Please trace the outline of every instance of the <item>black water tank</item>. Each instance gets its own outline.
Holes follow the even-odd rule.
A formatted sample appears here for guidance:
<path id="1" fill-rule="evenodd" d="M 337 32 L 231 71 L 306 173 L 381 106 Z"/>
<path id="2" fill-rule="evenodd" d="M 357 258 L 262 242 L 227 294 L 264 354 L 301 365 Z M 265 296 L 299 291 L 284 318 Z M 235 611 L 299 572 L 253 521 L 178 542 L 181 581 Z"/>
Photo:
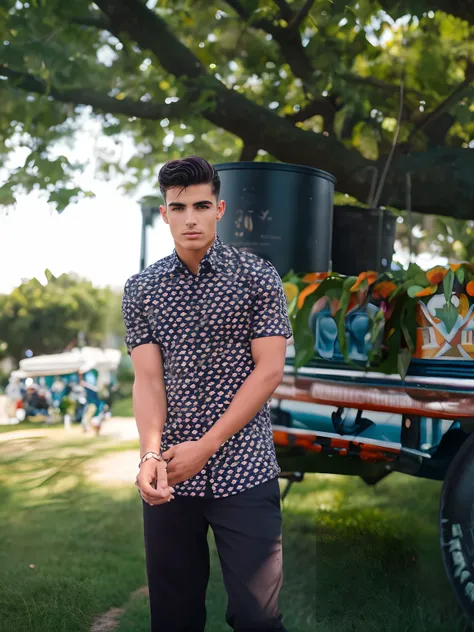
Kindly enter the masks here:
<path id="1" fill-rule="evenodd" d="M 333 270 L 342 274 L 355 275 L 363 271 L 374 270 L 381 272 L 389 270 L 393 258 L 396 227 L 396 217 L 390 210 L 370 209 L 352 206 L 339 206 L 335 205 L 333 216 L 332 257 Z"/>
<path id="2" fill-rule="evenodd" d="M 221 179 L 221 198 L 227 202 L 227 210 L 217 227 L 218 234 L 225 243 L 253 253 L 272 262 L 282 277 L 291 269 L 297 272 L 324 271 L 329 269 L 331 253 L 332 215 L 335 178 L 327 172 L 304 166 L 280 163 L 235 162 L 214 165 Z"/>

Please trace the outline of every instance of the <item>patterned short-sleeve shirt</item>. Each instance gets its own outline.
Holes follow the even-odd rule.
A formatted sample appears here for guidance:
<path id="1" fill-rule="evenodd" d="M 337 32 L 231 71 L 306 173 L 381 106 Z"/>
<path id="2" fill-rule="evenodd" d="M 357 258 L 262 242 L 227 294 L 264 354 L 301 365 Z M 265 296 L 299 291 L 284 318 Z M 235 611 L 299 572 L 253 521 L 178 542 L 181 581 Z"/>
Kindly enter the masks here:
<path id="1" fill-rule="evenodd" d="M 126 327 L 126 343 L 129 353 L 140 344 L 157 343 L 161 349 L 167 401 L 167 415 L 162 437 L 162 451 L 184 441 L 200 439 L 225 412 L 242 384 L 255 367 L 251 351 L 251 340 L 265 336 L 283 336 L 289 339 L 292 334 L 283 287 L 279 274 L 270 262 L 225 244 L 217 237 L 200 263 L 197 276 L 190 272 L 175 251 L 129 279 L 125 285 L 123 300 L 123 316 Z M 204 469 L 192 478 L 174 486 L 177 495 L 222 497 L 234 494 L 274 478 L 281 472 L 276 459 L 271 426 L 269 401 L 243 429 L 227 440 L 209 460 Z"/>

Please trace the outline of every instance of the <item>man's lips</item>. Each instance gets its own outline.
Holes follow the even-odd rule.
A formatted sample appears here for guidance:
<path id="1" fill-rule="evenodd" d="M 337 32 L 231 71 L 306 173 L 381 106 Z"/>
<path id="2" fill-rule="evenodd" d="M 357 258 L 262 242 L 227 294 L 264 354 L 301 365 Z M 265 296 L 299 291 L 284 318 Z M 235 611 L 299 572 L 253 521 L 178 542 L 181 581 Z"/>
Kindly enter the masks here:
<path id="1" fill-rule="evenodd" d="M 199 235 L 202 233 L 198 232 L 188 232 L 183 234 L 186 236 L 194 235 Z"/>

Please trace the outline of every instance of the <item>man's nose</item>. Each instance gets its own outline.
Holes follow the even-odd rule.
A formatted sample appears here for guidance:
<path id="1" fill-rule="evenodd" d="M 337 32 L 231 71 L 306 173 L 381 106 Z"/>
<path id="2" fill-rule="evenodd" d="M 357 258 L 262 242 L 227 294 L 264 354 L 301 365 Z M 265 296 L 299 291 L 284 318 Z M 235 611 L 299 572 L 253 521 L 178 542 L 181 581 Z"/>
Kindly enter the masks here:
<path id="1" fill-rule="evenodd" d="M 195 225 L 196 223 L 194 212 L 189 212 L 191 213 L 188 213 L 185 220 L 187 225 Z"/>

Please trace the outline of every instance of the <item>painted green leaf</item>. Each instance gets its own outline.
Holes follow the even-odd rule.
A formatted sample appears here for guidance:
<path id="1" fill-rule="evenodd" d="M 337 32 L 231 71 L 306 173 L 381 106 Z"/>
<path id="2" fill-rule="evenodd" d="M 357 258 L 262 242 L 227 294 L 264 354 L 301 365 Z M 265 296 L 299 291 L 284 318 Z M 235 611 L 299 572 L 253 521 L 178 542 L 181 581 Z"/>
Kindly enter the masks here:
<path id="1" fill-rule="evenodd" d="M 436 317 L 440 319 L 445 325 L 449 334 L 454 327 L 458 319 L 458 313 L 457 308 L 451 303 L 446 306 L 442 308 L 435 310 Z"/>
<path id="2" fill-rule="evenodd" d="M 418 292 L 420 292 L 426 288 L 426 284 L 425 286 L 415 285 L 411 285 L 413 286 L 408 287 L 407 294 L 412 298 L 414 298 Z"/>
<path id="3" fill-rule="evenodd" d="M 403 379 L 406 377 L 408 370 L 412 357 L 412 353 L 408 349 L 404 348 L 399 351 L 397 359 L 397 366 L 398 372 Z"/>
<path id="4" fill-rule="evenodd" d="M 454 273 L 450 270 L 443 280 L 443 289 L 446 302 L 446 303 L 450 303 L 451 299 L 454 281 Z"/>

